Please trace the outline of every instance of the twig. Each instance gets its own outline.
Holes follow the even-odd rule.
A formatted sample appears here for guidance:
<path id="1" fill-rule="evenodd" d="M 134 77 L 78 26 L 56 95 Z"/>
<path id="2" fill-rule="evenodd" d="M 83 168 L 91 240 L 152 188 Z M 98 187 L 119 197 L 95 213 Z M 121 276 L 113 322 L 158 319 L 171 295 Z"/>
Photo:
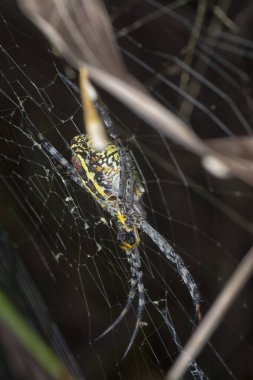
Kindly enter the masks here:
<path id="1" fill-rule="evenodd" d="M 180 380 L 189 367 L 189 363 L 198 355 L 209 338 L 218 326 L 230 306 L 253 272 L 253 246 L 245 256 L 225 287 L 216 300 L 208 313 L 205 317 L 193 336 L 189 340 L 184 349 L 177 359 L 175 363 L 168 373 L 167 372 L 166 380 Z"/>

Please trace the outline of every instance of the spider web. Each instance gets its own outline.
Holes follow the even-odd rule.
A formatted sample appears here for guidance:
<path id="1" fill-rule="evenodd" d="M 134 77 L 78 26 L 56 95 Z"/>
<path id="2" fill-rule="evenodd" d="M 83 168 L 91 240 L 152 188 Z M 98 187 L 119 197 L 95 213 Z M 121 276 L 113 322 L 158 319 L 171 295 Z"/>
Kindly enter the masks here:
<path id="1" fill-rule="evenodd" d="M 15 8 L 4 8 L 0 23 L 1 33 L 1 131 L 0 135 L 1 179 L 1 225 L 16 243 L 21 257 L 85 378 L 102 378 L 161 379 L 194 329 L 194 309 L 185 287 L 164 257 L 148 237 L 143 235 L 140 250 L 147 302 L 140 331 L 130 352 L 123 362 L 122 358 L 135 324 L 137 300 L 129 313 L 113 331 L 98 341 L 94 341 L 115 319 L 124 307 L 129 289 L 130 271 L 126 256 L 116 245 L 117 230 L 113 220 L 97 205 L 93 199 L 73 182 L 59 163 L 40 147 L 38 136 L 39 132 L 70 162 L 69 143 L 74 136 L 83 132 L 83 113 L 78 92 L 75 87 L 78 82 L 77 74 L 66 64 Z M 246 3 L 231 2 L 179 1 L 147 1 L 107 2 L 120 48 L 129 69 L 147 88 L 151 94 L 171 110 L 185 119 L 202 138 L 244 135 L 252 133 L 252 86 L 251 82 L 253 47 L 248 26 L 253 9 Z M 155 131 L 109 95 L 99 91 L 109 110 L 116 129 L 132 150 L 145 187 L 144 205 L 149 222 L 172 244 L 183 259 L 200 288 L 203 301 L 203 311 L 208 309 L 250 246 L 252 239 L 252 189 L 237 179 L 222 181 L 207 174 L 197 158 Z M 252 376 L 252 307 L 249 285 L 244 290 L 198 359 L 198 363 L 209 379 L 243 379 Z M 190 373 L 184 378 L 193 378 Z"/>

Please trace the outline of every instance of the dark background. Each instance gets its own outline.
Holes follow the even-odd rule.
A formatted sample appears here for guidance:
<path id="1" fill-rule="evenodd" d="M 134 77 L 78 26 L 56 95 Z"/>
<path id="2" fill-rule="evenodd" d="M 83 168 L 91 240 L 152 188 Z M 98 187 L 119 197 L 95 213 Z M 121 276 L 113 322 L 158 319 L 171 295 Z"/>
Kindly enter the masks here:
<path id="1" fill-rule="evenodd" d="M 49 310 L 48 320 L 55 321 L 85 378 L 161 379 L 178 354 L 159 311 L 166 306 L 163 300 L 167 296 L 167 304 L 182 342 L 186 341 L 192 330 L 190 319 L 193 315 L 192 305 L 179 279 L 148 239 L 143 237 L 142 253 L 145 288 L 150 300 L 159 300 L 159 305 L 148 302 L 144 318 L 148 325 L 138 336 L 134 347 L 124 362 L 120 360 L 127 345 L 135 320 L 133 311 L 114 333 L 95 343 L 94 338 L 102 332 L 119 313 L 126 299 L 129 275 L 124 254 L 118 250 L 114 242 L 116 231 L 102 224 L 95 226 L 101 216 L 106 217 L 90 198 L 70 183 L 69 190 L 85 219 L 93 228 L 86 231 L 82 224 L 70 211 L 65 202 L 67 192 L 58 177 L 58 171 L 23 132 L 31 132 L 30 124 L 34 125 L 69 160 L 68 143 L 82 126 L 82 110 L 59 77 L 59 72 L 66 73 L 69 68 L 65 61 L 53 54 L 47 41 L 20 12 L 14 3 L 1 1 L 1 10 L 3 17 L 0 23 L 1 47 L 1 140 L 1 229 L 8 234 L 8 244 L 15 244 L 12 266 L 8 267 L 9 281 L 2 284 L 10 296 L 52 345 L 51 323 L 38 322 L 35 304 L 25 297 L 25 289 L 20 286 L 18 262 L 20 258 Z M 209 176 L 202 168 L 197 157 L 166 140 L 109 95 L 99 91 L 111 111 L 121 138 L 127 141 L 133 152 L 144 176 L 147 193 L 144 199 L 148 218 L 158 231 L 171 241 L 183 258 L 200 287 L 203 298 L 203 311 L 208 309 L 252 243 L 252 189 L 237 179 L 222 181 Z M 160 73 L 179 89 L 182 72 L 175 63 L 174 57 L 184 59 L 184 49 L 192 32 L 187 23 L 182 23 L 180 17 L 193 24 L 198 2 L 192 1 L 168 15 L 161 11 L 161 16 L 152 20 L 125 36 L 119 36 L 118 41 L 128 68 L 158 100 L 178 114 L 183 97 L 169 85 L 160 80 Z M 197 99 L 209 112 L 195 106 L 187 123 L 203 138 L 228 136 L 210 116 L 211 112 L 228 127 L 231 135 L 244 135 L 245 130 L 233 111 L 236 105 L 250 125 L 252 121 L 252 50 L 223 26 L 233 38 L 228 43 L 230 50 L 222 49 L 222 35 L 213 50 L 236 69 L 209 58 L 218 65 L 216 71 L 210 63 L 203 76 L 231 98 L 234 103 L 202 86 Z M 252 359 L 252 282 L 245 287 L 212 339 L 211 345 L 200 354 L 199 363 L 211 379 L 249 379 L 253 377 Z M 117 35 L 122 28 L 156 11 L 150 1 L 108 1 L 107 5 Z M 231 1 L 227 15 L 239 28 L 237 36 L 252 40 L 252 26 L 253 8 L 250 1 Z M 2 378 L 28 378 L 25 369 L 15 371 L 12 367 L 15 357 L 15 343 L 8 348 L 3 342 Z M 192 67 L 197 67 L 202 46 L 209 46 L 207 28 L 213 16 L 214 6 L 221 3 L 209 1 L 200 38 L 193 58 Z M 64 245 L 63 259 L 57 262 L 53 256 L 62 251 Z M 101 285 L 105 290 L 111 309 L 106 302 Z M 95 240 L 102 244 L 102 254 L 98 249 Z M 83 286 L 89 309 L 84 304 Z M 77 74 L 72 80 L 78 84 Z M 238 49 L 235 55 L 231 49 Z M 222 69 L 229 77 L 222 75 Z M 45 167 L 49 170 L 46 178 Z"/>

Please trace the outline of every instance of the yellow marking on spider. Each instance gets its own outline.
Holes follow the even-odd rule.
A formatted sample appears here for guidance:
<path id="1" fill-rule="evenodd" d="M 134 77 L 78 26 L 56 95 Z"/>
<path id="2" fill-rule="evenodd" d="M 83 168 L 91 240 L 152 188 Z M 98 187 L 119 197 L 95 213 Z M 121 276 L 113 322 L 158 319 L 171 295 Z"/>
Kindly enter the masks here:
<path id="1" fill-rule="evenodd" d="M 127 251 L 132 250 L 132 249 L 140 244 L 140 237 L 138 229 L 137 230 L 136 226 L 133 226 L 132 230 L 134 233 L 135 238 L 134 242 L 130 243 L 129 242 L 124 240 L 120 242 L 119 247 L 124 250 Z"/>
<path id="2" fill-rule="evenodd" d="M 123 225 L 126 232 L 130 232 L 134 229 L 132 228 L 130 228 L 126 223 L 127 219 L 123 213 L 119 210 L 118 211 L 118 222 L 122 224 Z"/>
<path id="3" fill-rule="evenodd" d="M 127 219 L 123 213 L 119 210 L 118 211 L 118 222 L 122 224 L 126 232 L 130 232 L 134 231 L 134 233 L 137 238 L 136 240 L 139 242 L 140 242 L 139 234 L 137 228 L 134 226 L 130 226 L 126 223 Z M 135 242 L 134 245 L 131 246 L 134 247 L 136 245 Z M 129 244 L 128 242 L 127 244 Z"/>
<path id="4" fill-rule="evenodd" d="M 117 153 L 119 149 L 118 147 L 112 144 L 109 144 L 106 148 L 105 153 L 106 151 L 106 155 L 110 155 L 114 153 Z"/>
<path id="5" fill-rule="evenodd" d="M 98 171 L 103 170 L 103 172 L 111 174 L 112 173 L 118 174 L 119 173 L 119 169 L 115 169 L 111 167 L 107 167 L 109 166 L 105 167 L 102 168 L 101 166 L 101 169 L 97 169 Z"/>
<path id="6" fill-rule="evenodd" d="M 122 214 L 118 209 L 118 221 L 124 225 L 127 219 L 124 215 L 125 214 Z"/>
<path id="7" fill-rule="evenodd" d="M 122 249 L 127 251 L 132 249 L 136 246 L 135 242 L 134 244 L 130 244 L 126 242 L 121 242 L 123 243 L 120 243 L 119 247 Z"/>
<path id="8" fill-rule="evenodd" d="M 88 178 L 89 179 L 91 180 L 94 185 L 94 186 L 98 192 L 102 197 L 106 197 L 107 195 L 105 192 L 103 187 L 99 185 L 97 181 L 95 179 L 95 174 L 94 172 L 90 172 L 87 165 L 86 164 L 85 160 L 83 158 L 80 154 L 75 155 L 77 156 L 80 161 L 82 166 L 85 171 Z M 91 190 L 89 191 L 93 194 L 94 194 Z M 86 184 L 86 188 L 88 187 Z M 83 182 L 85 183 L 84 179 Z M 99 197 L 94 196 L 97 198 Z"/>
<path id="9" fill-rule="evenodd" d="M 106 205 L 105 204 L 101 202 L 101 200 L 97 195 L 97 194 L 92 191 L 88 186 L 86 182 L 83 178 L 81 178 L 82 182 L 83 183 L 85 187 L 88 191 L 93 197 L 94 198 L 98 201 L 96 202 L 99 202 L 100 205 L 103 209 Z"/>

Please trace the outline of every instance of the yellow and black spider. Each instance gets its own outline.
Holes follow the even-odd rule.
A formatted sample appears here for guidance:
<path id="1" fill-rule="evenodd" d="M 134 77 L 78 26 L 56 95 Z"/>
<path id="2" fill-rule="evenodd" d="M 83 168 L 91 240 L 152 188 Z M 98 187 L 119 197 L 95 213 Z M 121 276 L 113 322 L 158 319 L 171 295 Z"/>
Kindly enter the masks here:
<path id="1" fill-rule="evenodd" d="M 79 135 L 74 137 L 71 143 L 71 148 L 73 152 L 72 163 L 81 177 L 84 185 L 96 200 L 99 200 L 101 207 L 105 207 L 109 204 L 111 208 L 114 208 L 117 213 L 117 221 L 119 226 L 118 239 L 119 246 L 125 250 L 130 250 L 139 244 L 140 240 L 138 229 L 131 222 L 128 217 L 126 209 L 126 197 L 120 195 L 120 187 L 122 172 L 121 159 L 123 161 L 128 153 L 125 149 L 121 149 L 113 143 L 108 143 L 103 151 L 98 152 L 93 148 L 91 139 L 86 135 Z M 144 189 L 141 183 L 140 178 L 136 169 L 134 169 L 134 173 L 132 187 L 132 202 L 139 202 L 144 192 Z M 126 182 L 126 192 L 130 192 L 129 188 L 130 184 Z"/>
<path id="2" fill-rule="evenodd" d="M 201 298 L 197 285 L 180 256 L 176 253 L 171 245 L 147 222 L 143 208 L 141 204 L 141 199 L 144 193 L 144 189 L 130 153 L 122 144 L 113 128 L 110 118 L 103 106 L 88 99 L 89 103 L 84 105 L 87 119 L 90 111 L 93 117 L 101 117 L 97 114 L 97 110 L 102 117 L 111 139 L 101 151 L 96 150 L 90 137 L 84 134 L 74 137 L 71 142 L 72 158 L 73 167 L 44 137 L 40 136 L 41 146 L 65 168 L 72 180 L 90 193 L 99 205 L 113 216 L 118 228 L 117 240 L 120 247 L 126 252 L 131 272 L 131 285 L 126 304 L 119 316 L 97 339 L 103 336 L 113 329 L 123 318 L 129 309 L 138 290 L 138 309 L 135 327 L 124 355 L 124 358 L 131 348 L 141 323 L 145 304 L 145 292 L 143 282 L 143 274 L 141 268 L 141 261 L 138 248 L 140 241 L 140 232 L 145 233 L 159 248 L 180 276 L 190 293 L 198 317 L 200 320 L 200 304 Z"/>

